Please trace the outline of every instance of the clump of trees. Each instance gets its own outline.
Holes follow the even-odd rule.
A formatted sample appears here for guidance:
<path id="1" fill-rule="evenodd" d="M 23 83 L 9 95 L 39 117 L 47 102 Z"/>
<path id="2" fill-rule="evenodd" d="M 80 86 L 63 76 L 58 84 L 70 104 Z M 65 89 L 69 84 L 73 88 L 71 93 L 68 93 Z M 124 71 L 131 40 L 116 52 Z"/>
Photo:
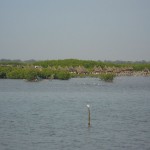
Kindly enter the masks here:
<path id="1" fill-rule="evenodd" d="M 66 80 L 70 79 L 71 75 L 67 72 L 63 71 L 58 71 L 54 74 L 53 78 L 56 79 Z"/>
<path id="2" fill-rule="evenodd" d="M 113 81 L 115 77 L 115 75 L 110 73 L 108 74 L 100 74 L 100 79 L 107 82 L 113 82 Z"/>
<path id="3" fill-rule="evenodd" d="M 0 67 L 0 78 L 3 79 L 7 78 L 8 73 L 12 71 L 12 67 L 8 66 L 6 67 Z"/>
<path id="4" fill-rule="evenodd" d="M 144 71 L 144 73 L 149 75 L 150 73 L 150 63 L 145 63 L 147 62 L 141 63 L 136 63 L 130 62 L 126 63 L 108 62 L 97 61 L 87 60 L 69 59 L 66 59 L 64 60 L 56 60 L 36 61 L 27 62 L 17 61 L 0 61 L 0 78 L 5 79 L 25 79 L 29 81 L 33 81 L 43 79 L 56 79 L 67 80 L 71 78 L 72 77 L 81 77 L 90 76 L 99 77 L 100 75 L 100 79 L 104 81 L 113 81 L 115 75 L 129 74 L 133 75 L 134 72 L 139 71 Z"/>
<path id="5" fill-rule="evenodd" d="M 145 68 L 148 68 L 150 71 L 150 63 L 146 62 L 141 63 L 131 62 L 118 62 L 104 61 L 106 62 L 100 61 L 86 60 L 70 59 L 65 59 L 63 60 L 53 60 L 37 61 L 33 62 L 32 65 L 36 65 L 41 66 L 44 68 L 50 67 L 54 67 L 58 68 L 59 66 L 64 67 L 68 67 L 72 66 L 73 67 L 82 66 L 87 69 L 90 70 L 94 68 L 95 66 L 97 67 L 101 67 L 103 69 L 105 67 L 116 67 L 118 68 L 131 67 L 136 71 L 141 71 Z"/>
<path id="6" fill-rule="evenodd" d="M 67 80 L 71 78 L 71 77 L 70 73 L 66 71 L 62 71 L 52 70 L 46 68 L 41 70 L 30 67 L 24 68 L 10 67 L 6 67 L 2 66 L 4 67 L 0 67 L 0 78 L 7 79 L 26 79 L 28 81 L 37 81 L 41 79 L 54 79 Z"/>

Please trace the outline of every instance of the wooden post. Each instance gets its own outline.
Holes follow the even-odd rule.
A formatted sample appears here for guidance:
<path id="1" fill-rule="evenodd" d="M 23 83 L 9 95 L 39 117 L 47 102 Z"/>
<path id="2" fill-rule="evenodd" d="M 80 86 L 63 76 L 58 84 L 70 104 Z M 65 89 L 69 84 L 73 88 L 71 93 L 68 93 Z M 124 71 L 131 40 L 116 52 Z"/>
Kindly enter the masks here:
<path id="1" fill-rule="evenodd" d="M 90 105 L 87 105 L 88 109 L 88 126 L 89 128 L 91 124 L 90 119 L 91 119 L 90 112 Z"/>
<path id="2" fill-rule="evenodd" d="M 88 125 L 90 128 L 90 108 L 88 108 Z"/>

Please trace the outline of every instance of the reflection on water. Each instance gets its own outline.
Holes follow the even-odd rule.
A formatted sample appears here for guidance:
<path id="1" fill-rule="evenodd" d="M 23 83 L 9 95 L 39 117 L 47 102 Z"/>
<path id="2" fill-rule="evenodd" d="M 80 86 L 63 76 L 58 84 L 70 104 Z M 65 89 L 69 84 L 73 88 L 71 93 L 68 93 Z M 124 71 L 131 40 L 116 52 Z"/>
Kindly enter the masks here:
<path id="1" fill-rule="evenodd" d="M 146 150 L 150 149 L 150 145 L 149 141 L 150 137 L 150 92 L 150 77 L 117 77 L 113 83 L 106 83 L 94 78 L 72 79 L 67 81 L 51 80 L 53 81 L 45 80 L 35 83 L 25 82 L 21 80 L 0 80 L 0 149 L 3 150 L 42 150 L 47 150 L 51 149 L 60 150 L 73 150 L 77 149 L 88 150 L 96 150 L 100 149 L 105 150 Z M 86 105 L 90 103 L 91 109 L 91 127 L 88 129 L 88 111 Z"/>

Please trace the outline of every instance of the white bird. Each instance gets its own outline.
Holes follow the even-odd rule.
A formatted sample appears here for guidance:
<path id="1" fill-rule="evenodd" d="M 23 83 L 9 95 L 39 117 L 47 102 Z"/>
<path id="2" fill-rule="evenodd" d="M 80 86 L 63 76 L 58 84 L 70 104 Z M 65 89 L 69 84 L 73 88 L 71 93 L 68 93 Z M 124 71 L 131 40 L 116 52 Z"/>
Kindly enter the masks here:
<path id="1" fill-rule="evenodd" d="M 87 107 L 90 108 L 90 106 L 91 105 L 87 104 Z"/>

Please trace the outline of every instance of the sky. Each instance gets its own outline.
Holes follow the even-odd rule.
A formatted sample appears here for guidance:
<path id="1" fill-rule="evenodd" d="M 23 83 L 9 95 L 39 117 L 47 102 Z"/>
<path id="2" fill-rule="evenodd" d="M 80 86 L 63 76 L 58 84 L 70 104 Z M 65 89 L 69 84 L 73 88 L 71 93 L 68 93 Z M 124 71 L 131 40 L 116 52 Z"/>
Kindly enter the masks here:
<path id="1" fill-rule="evenodd" d="M 62 59 L 68 59 L 70 58 L 88 60 L 113 60 L 136 61 L 145 60 L 150 62 L 150 0 L 0 0 L 0 59 L 16 59 L 27 60 L 32 59 L 39 60 Z"/>

